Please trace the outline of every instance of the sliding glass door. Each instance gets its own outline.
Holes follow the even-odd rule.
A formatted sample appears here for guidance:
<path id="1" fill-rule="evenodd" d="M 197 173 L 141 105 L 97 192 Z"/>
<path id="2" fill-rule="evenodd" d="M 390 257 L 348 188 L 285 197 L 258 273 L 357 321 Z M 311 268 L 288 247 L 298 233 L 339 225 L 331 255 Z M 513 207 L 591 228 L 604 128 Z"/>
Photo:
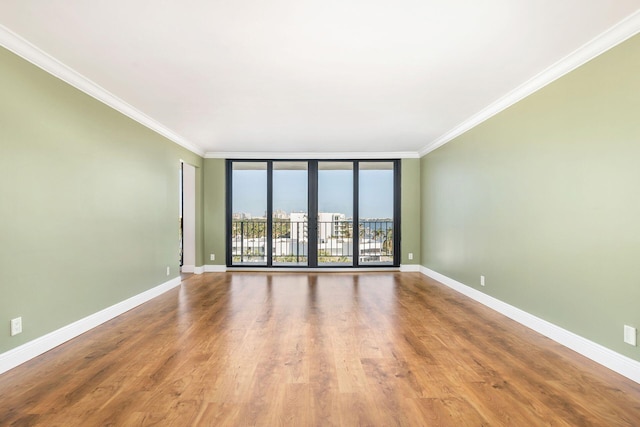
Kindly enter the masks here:
<path id="1" fill-rule="evenodd" d="M 290 267 L 352 267 L 399 266 L 399 160 L 371 161 L 347 160 L 266 160 L 262 161 L 227 160 L 227 266 Z"/>
<path id="2" fill-rule="evenodd" d="M 318 204 L 317 221 L 317 258 L 319 266 L 353 266 L 353 210 L 354 206 L 353 191 L 353 162 L 340 162 L 318 161 L 317 196 Z"/>
<path id="3" fill-rule="evenodd" d="M 232 211 L 227 233 L 229 242 L 227 251 L 230 256 L 232 265 L 250 265 L 267 266 L 267 260 L 267 196 L 268 184 L 267 162 L 233 162 L 230 173 L 231 179 L 231 187 L 230 191 Z"/>
<path id="4" fill-rule="evenodd" d="M 272 249 L 271 258 L 273 266 L 308 266 L 308 232 L 309 228 L 308 213 L 308 162 L 304 161 L 293 162 L 285 161 L 274 162 L 272 176 L 272 196 L 273 204 L 271 216 L 272 220 L 271 245 Z"/>
<path id="5" fill-rule="evenodd" d="M 359 162 L 358 227 L 358 241 L 359 265 L 386 265 L 393 263 L 394 241 L 394 163 L 390 161 L 384 162 Z"/>

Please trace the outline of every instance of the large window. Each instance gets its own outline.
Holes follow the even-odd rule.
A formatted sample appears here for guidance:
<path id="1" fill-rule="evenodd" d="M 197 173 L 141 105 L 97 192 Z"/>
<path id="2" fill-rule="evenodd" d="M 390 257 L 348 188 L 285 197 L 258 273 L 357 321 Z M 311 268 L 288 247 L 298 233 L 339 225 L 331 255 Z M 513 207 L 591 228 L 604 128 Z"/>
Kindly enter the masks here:
<path id="1" fill-rule="evenodd" d="M 228 266 L 316 267 L 399 266 L 399 187 L 399 160 L 372 161 L 344 160 L 306 160 L 288 161 L 266 160 L 262 161 L 228 160 L 227 165 L 227 260 Z"/>
<path id="2" fill-rule="evenodd" d="M 317 237 L 317 253 L 319 266 L 353 266 L 353 248 L 354 238 L 353 229 L 354 217 L 353 213 L 354 205 L 354 162 L 336 162 L 320 161 L 318 165 L 317 196 L 318 202 L 317 225 L 318 232 Z"/>
<path id="3" fill-rule="evenodd" d="M 267 203 L 267 162 L 233 162 L 232 167 L 231 192 L 233 209 L 231 227 L 228 231 L 230 239 L 230 246 L 228 250 L 233 265 L 267 265 L 267 225 L 266 216 L 268 208 Z"/>
<path id="4" fill-rule="evenodd" d="M 272 193 L 273 205 L 271 217 L 272 221 L 272 265 L 277 266 L 308 266 L 308 166 L 307 162 L 283 162 L 273 162 L 273 189 Z"/>
<path id="5" fill-rule="evenodd" d="M 359 261 L 360 265 L 388 264 L 393 262 L 394 250 L 394 162 L 359 162 L 359 219 L 358 223 L 359 253 Z"/>

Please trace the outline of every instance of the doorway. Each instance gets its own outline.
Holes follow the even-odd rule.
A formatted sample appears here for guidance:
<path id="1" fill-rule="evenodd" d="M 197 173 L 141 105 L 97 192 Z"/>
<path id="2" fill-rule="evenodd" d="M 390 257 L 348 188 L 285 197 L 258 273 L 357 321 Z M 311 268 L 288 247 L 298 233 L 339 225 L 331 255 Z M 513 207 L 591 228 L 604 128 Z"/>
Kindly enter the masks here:
<path id="1" fill-rule="evenodd" d="M 196 257 L 196 234 L 195 230 L 196 204 L 196 192 L 195 188 L 196 178 L 196 168 L 188 163 L 181 162 L 181 192 L 180 213 L 181 235 L 181 257 L 180 264 L 182 272 L 192 273 L 195 271 Z"/>

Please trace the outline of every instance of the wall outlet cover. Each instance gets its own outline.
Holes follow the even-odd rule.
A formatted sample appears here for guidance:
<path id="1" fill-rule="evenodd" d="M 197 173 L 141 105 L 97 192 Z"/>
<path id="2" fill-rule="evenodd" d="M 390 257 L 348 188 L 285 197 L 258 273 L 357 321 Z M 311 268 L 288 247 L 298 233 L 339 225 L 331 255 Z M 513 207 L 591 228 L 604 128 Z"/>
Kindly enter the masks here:
<path id="1" fill-rule="evenodd" d="M 637 333 L 636 328 L 626 325 L 624 325 L 624 342 L 631 345 L 636 346 L 637 344 Z"/>
<path id="2" fill-rule="evenodd" d="M 11 319 L 10 323 L 11 335 L 12 336 L 22 333 L 22 319 L 23 318 L 19 317 L 17 318 Z"/>

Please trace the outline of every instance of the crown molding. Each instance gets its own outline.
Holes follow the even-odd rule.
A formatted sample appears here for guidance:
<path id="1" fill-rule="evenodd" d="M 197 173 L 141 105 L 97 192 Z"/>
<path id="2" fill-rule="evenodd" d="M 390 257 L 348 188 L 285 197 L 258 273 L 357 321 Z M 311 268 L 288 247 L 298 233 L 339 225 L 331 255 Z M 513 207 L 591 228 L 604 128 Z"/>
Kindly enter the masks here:
<path id="1" fill-rule="evenodd" d="M 419 156 L 421 157 L 447 143 L 502 111 L 523 99 L 603 53 L 637 34 L 640 30 L 640 9 L 626 18 L 544 70 L 496 101 L 419 150 Z"/>
<path id="2" fill-rule="evenodd" d="M 43 70 L 132 119 L 175 143 L 200 156 L 204 156 L 204 152 L 195 145 L 140 111 L 87 78 L 51 56 L 2 25 L 0 25 L 0 45 Z"/>
<path id="3" fill-rule="evenodd" d="M 420 156 L 418 152 L 206 152 L 204 158 L 231 159 L 376 159 L 419 158 Z"/>

